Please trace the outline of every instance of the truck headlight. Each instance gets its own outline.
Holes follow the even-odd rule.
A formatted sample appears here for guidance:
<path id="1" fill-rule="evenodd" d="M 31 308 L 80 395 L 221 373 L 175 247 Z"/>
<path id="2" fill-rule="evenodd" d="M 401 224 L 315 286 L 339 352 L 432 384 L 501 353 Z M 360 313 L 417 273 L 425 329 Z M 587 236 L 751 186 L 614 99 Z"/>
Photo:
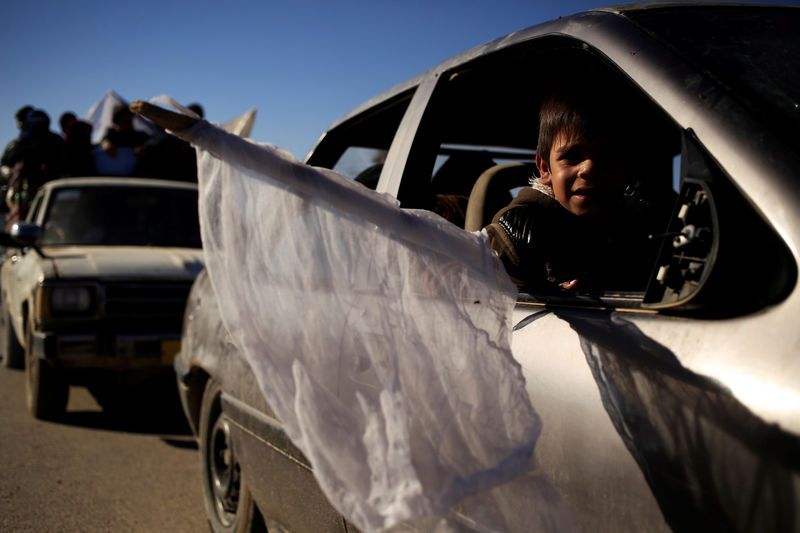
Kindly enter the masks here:
<path id="1" fill-rule="evenodd" d="M 85 313 L 93 309 L 93 291 L 88 287 L 52 287 L 50 293 L 50 311 L 54 314 L 79 313 Z"/>

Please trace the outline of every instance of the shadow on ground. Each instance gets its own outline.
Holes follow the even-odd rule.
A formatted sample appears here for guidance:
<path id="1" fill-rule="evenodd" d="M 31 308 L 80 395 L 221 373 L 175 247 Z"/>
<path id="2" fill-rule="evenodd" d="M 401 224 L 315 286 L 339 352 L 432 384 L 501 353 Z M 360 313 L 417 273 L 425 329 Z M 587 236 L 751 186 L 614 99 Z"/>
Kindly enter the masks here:
<path id="1" fill-rule="evenodd" d="M 165 442 L 175 447 L 197 449 L 196 443 L 183 413 L 174 384 L 170 386 L 150 387 L 116 387 L 112 390 L 108 389 L 89 388 L 90 392 L 100 406 L 102 410 L 69 410 L 57 422 L 87 428 L 133 433 L 160 435 Z"/>

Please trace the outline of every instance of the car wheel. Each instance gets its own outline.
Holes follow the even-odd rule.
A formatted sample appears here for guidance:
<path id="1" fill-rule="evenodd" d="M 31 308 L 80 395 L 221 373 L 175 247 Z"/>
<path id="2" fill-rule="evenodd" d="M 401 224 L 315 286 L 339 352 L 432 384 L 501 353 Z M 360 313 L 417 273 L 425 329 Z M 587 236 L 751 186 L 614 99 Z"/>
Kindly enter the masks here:
<path id="1" fill-rule="evenodd" d="M 27 334 L 27 346 L 25 350 L 26 400 L 29 411 L 35 418 L 49 420 L 56 419 L 64 414 L 68 402 L 69 388 L 68 384 L 57 368 L 54 367 L 44 360 L 36 356 L 33 351 L 33 325 L 29 324 Z"/>
<path id="2" fill-rule="evenodd" d="M 23 369 L 25 361 L 25 351 L 18 339 L 14 330 L 9 313 L 5 310 L 3 314 L 4 324 L 4 339 L 3 362 L 5 367 L 16 369 Z"/>
<path id="3" fill-rule="evenodd" d="M 200 416 L 199 445 L 202 464 L 202 474 L 204 502 L 210 526 L 215 533 L 266 531 L 263 520 L 241 475 L 240 467 L 235 454 L 229 423 L 221 410 L 221 387 L 213 379 L 209 379 L 205 387 Z"/>

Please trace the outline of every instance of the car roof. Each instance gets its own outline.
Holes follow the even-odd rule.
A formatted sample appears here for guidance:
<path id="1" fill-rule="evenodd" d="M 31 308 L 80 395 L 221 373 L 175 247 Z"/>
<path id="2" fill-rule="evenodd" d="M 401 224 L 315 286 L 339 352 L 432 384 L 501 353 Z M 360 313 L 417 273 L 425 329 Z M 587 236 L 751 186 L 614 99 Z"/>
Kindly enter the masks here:
<path id="1" fill-rule="evenodd" d="M 197 184 L 188 182 L 146 178 L 106 176 L 107 177 L 78 177 L 62 178 L 50 181 L 44 184 L 41 188 L 48 189 L 70 187 L 116 186 L 160 187 L 178 189 L 197 189 Z"/>
<path id="2" fill-rule="evenodd" d="M 636 2 L 625 4 L 617 4 L 581 12 L 544 22 L 519 30 L 464 51 L 413 77 L 392 87 L 359 105 L 336 120 L 323 132 L 306 158 L 311 155 L 327 133 L 351 119 L 383 102 L 389 101 L 419 84 L 423 79 L 440 74 L 487 54 L 527 41 L 549 35 L 576 37 L 582 40 L 589 34 L 594 34 L 600 41 L 606 36 L 610 37 L 608 26 L 597 23 L 601 21 L 607 22 L 614 19 L 630 26 L 630 31 L 641 32 L 638 25 L 626 17 L 637 12 L 663 10 L 693 11 L 700 7 L 739 8 L 773 8 L 798 9 L 788 6 L 779 6 L 760 4 L 727 2 Z"/>

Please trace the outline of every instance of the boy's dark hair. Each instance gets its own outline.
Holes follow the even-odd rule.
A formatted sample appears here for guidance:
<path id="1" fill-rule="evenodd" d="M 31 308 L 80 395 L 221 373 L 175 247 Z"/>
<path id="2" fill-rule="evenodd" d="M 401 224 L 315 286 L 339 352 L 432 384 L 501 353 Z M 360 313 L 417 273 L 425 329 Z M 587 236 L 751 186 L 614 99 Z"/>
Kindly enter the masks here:
<path id="1" fill-rule="evenodd" d="M 555 90 L 545 97 L 540 108 L 539 121 L 539 133 L 537 145 L 537 152 L 545 161 L 549 161 L 550 153 L 557 136 L 563 133 L 570 137 L 581 137 L 592 136 L 598 133 L 622 138 L 627 136 L 626 126 L 630 127 L 629 121 L 625 117 L 625 106 L 611 91 L 590 89 L 581 91 L 570 88 L 562 88 Z"/>

